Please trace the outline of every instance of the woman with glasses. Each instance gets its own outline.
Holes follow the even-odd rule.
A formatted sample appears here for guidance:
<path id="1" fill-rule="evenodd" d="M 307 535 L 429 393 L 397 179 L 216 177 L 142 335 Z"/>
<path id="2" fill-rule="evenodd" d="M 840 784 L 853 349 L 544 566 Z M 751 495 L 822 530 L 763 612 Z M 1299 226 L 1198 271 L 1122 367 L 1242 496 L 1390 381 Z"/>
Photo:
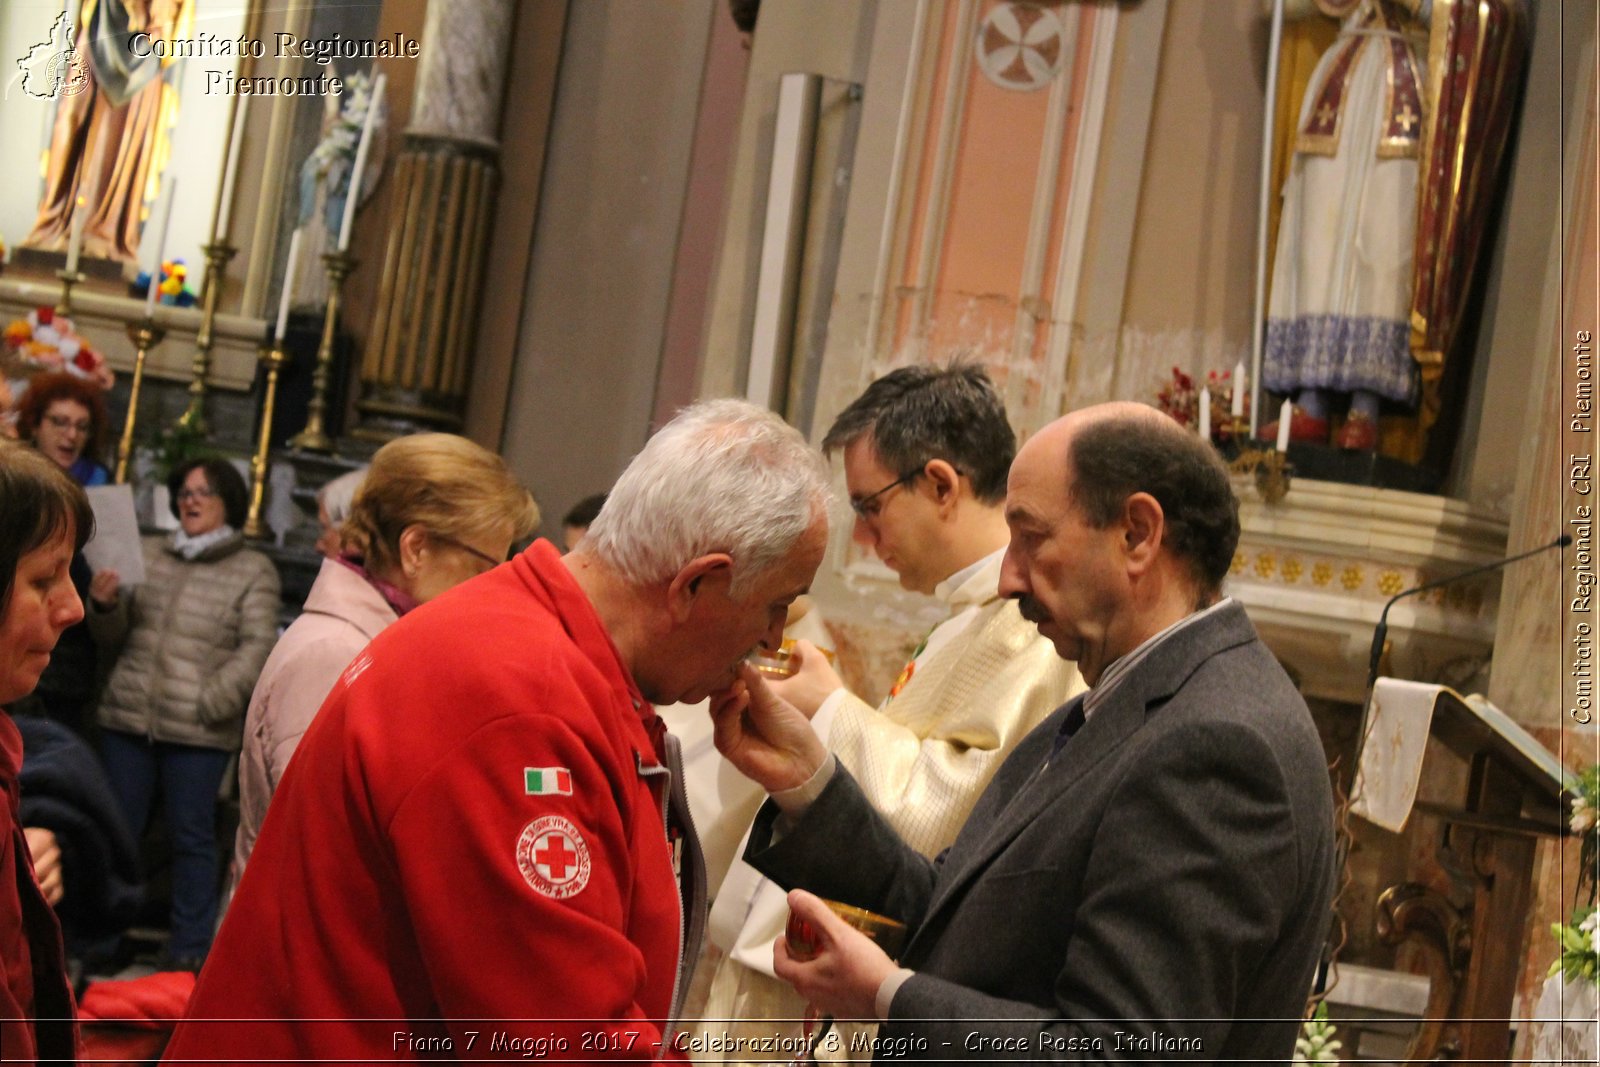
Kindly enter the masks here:
<path id="1" fill-rule="evenodd" d="M 94 575 L 88 623 L 100 648 L 118 657 L 98 710 L 102 752 L 112 787 L 135 835 L 143 834 L 159 784 L 172 852 L 171 934 L 165 964 L 170 969 L 198 970 L 209 946 L 216 916 L 219 854 L 216 842 L 216 799 L 231 756 L 238 750 L 248 696 L 275 641 L 280 603 L 277 571 L 266 555 L 245 547 L 240 530 L 247 513 L 246 483 L 230 462 L 217 458 L 192 460 L 177 467 L 167 481 L 178 531 L 143 539 L 145 583 L 124 591 L 114 570 Z"/>
<path id="2" fill-rule="evenodd" d="M 240 823 L 235 847 L 233 883 L 242 875 L 272 796 L 304 732 L 343 671 L 372 638 L 401 615 L 506 560 L 513 542 L 530 536 L 540 519 L 532 495 L 516 481 L 500 457 L 462 437 L 438 433 L 406 436 L 386 444 L 376 453 L 340 530 L 342 554 L 324 561 L 301 614 L 285 633 L 269 659 L 251 697 L 240 764 Z"/>
<path id="3" fill-rule="evenodd" d="M 98 461 L 107 437 L 108 418 L 101 388 L 94 382 L 67 372 L 45 372 L 32 377 L 19 403 L 17 425 L 20 438 L 31 443 L 39 452 L 68 473 L 81 486 L 99 486 L 110 482 L 108 469 Z M 14 709 L 20 714 L 34 714 L 60 722 L 85 737 L 92 736 L 90 716 L 98 675 L 96 649 L 86 624 L 79 622 L 64 632 L 49 665 L 33 694 Z M 80 550 L 73 555 L 70 574 L 79 599 L 87 602 L 93 572 Z"/>
<path id="4" fill-rule="evenodd" d="M 67 471 L 82 486 L 88 487 L 109 484 L 109 471 L 99 460 L 106 442 L 108 418 L 101 388 L 94 382 L 67 372 L 48 372 L 33 376 L 19 403 L 17 426 L 19 436 Z"/>

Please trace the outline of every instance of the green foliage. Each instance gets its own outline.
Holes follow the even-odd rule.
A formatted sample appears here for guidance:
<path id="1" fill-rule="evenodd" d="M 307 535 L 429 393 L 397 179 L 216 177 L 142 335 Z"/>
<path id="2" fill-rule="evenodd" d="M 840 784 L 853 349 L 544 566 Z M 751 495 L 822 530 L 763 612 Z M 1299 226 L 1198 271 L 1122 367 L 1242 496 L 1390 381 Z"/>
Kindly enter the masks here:
<path id="1" fill-rule="evenodd" d="M 1552 924 L 1552 930 L 1561 952 L 1549 971 L 1549 976 L 1560 972 L 1569 983 L 1579 978 L 1595 982 L 1600 974 L 1600 913 L 1593 906 L 1576 909 L 1569 924 Z"/>
<path id="2" fill-rule="evenodd" d="M 218 453 L 209 444 L 205 435 L 189 423 L 180 421 L 165 426 L 147 442 L 153 461 L 152 477 L 159 483 L 165 483 L 172 471 L 191 459 L 206 458 Z"/>

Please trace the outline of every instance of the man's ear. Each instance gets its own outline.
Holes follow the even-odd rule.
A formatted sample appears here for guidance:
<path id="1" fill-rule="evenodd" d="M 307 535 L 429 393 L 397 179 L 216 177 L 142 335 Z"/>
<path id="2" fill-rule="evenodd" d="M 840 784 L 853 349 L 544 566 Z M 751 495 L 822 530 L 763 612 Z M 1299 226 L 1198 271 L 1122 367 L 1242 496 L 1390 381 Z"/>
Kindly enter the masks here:
<path id="1" fill-rule="evenodd" d="M 428 548 L 428 533 L 422 525 L 414 523 L 404 528 L 398 540 L 398 557 L 402 573 L 408 578 L 414 578 L 422 563 L 422 559 Z"/>
<path id="2" fill-rule="evenodd" d="M 1165 516 L 1160 503 L 1149 493 L 1139 492 L 1129 497 L 1124 506 L 1123 538 L 1125 555 L 1131 573 L 1138 574 L 1147 571 L 1159 557 L 1165 534 Z"/>
<path id="3" fill-rule="evenodd" d="M 732 577 L 732 557 L 725 553 L 712 553 L 695 558 L 681 568 L 669 583 L 667 593 L 668 608 L 675 623 L 681 623 L 689 617 L 698 598 L 708 592 L 718 590 L 725 594 Z"/>
<path id="4" fill-rule="evenodd" d="M 961 474 L 952 464 L 942 459 L 932 459 L 925 464 L 923 472 L 936 504 L 943 513 L 953 507 L 959 495 Z"/>

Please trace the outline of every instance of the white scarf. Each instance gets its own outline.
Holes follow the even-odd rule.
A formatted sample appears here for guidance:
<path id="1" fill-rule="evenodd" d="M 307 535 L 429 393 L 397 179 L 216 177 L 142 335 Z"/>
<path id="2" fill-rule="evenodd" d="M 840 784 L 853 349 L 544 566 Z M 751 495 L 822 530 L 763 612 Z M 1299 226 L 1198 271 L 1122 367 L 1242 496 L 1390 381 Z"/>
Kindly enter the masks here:
<path id="1" fill-rule="evenodd" d="M 172 543 L 173 550 L 186 560 L 192 561 L 210 548 L 234 536 L 236 532 L 234 528 L 225 523 L 215 529 L 192 537 L 180 528 L 174 532 Z"/>

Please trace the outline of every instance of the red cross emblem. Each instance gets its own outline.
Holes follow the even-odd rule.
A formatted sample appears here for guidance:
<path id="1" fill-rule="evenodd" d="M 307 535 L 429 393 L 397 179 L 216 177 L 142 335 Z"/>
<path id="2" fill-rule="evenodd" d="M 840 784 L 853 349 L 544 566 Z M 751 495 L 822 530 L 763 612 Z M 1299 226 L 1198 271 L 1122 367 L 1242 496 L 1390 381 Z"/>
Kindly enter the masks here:
<path id="1" fill-rule="evenodd" d="M 518 867 L 523 877 L 534 890 L 553 899 L 565 899 L 575 895 L 587 885 L 591 872 L 591 859 L 588 847 L 577 827 L 570 820 L 557 816 L 547 816 L 530 822 L 520 833 L 515 852 Z"/>
<path id="2" fill-rule="evenodd" d="M 565 836 L 557 831 L 547 834 L 536 842 L 534 850 L 534 859 L 541 873 L 546 874 L 552 881 L 561 882 L 567 880 L 567 869 L 577 867 L 577 853 L 569 847 Z"/>

